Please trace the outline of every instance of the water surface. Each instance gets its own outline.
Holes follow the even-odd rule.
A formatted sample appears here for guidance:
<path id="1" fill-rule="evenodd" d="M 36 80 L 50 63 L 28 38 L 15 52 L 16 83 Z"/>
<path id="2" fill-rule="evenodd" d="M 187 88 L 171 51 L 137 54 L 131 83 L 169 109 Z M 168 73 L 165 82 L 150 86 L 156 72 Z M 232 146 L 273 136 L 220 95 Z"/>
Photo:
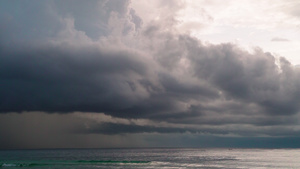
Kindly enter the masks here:
<path id="1" fill-rule="evenodd" d="M 0 167 L 9 169 L 18 168 L 64 169 L 67 168 L 83 169 L 106 168 L 209 168 L 213 169 L 226 168 L 230 169 L 235 168 L 300 168 L 300 149 L 212 149 L 178 148 L 150 148 L 148 149 L 69 149 L 47 150 L 4 150 L 0 151 Z"/>

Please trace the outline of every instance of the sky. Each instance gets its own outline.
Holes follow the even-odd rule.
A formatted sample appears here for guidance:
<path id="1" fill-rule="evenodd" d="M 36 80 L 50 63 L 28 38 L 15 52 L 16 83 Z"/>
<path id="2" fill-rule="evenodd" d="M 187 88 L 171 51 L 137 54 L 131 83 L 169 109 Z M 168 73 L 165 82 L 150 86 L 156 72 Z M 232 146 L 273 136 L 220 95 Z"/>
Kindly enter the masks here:
<path id="1" fill-rule="evenodd" d="M 0 149 L 78 148 L 151 147 L 219 147 L 270 148 L 300 148 L 300 143 L 300 52 L 300 2 L 296 0 L 196 0 L 91 0 L 87 1 L 75 0 L 0 0 Z"/>

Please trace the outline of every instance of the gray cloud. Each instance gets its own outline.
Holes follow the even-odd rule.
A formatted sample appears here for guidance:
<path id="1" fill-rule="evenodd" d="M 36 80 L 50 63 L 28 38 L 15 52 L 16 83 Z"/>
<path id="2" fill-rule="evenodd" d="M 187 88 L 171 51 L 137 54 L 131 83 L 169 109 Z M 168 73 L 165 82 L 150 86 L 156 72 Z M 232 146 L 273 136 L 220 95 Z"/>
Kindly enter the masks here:
<path id="1" fill-rule="evenodd" d="M 14 113 L 6 114 L 0 114 L 0 149 L 21 148 L 88 148 L 111 147 L 138 147 L 143 146 L 152 147 L 163 146 L 212 147 L 299 147 L 297 140 L 299 139 L 299 132 L 295 131 L 292 126 L 263 127 L 257 126 L 244 126 L 237 125 L 228 130 L 229 126 L 224 126 L 217 128 L 212 123 L 211 127 L 185 126 L 154 122 L 144 119 L 128 119 L 116 118 L 99 113 L 79 113 L 79 112 L 64 114 L 52 114 L 41 112 L 26 112 L 19 114 Z M 232 136 L 230 132 L 240 133 L 240 136 Z M 268 136 L 264 135 L 268 132 Z"/>
<path id="2" fill-rule="evenodd" d="M 57 113 L 62 116 L 75 111 L 103 113 L 114 118 L 120 118 L 124 120 L 141 119 L 153 121 L 153 125 L 138 125 L 134 123 L 125 124 L 118 122 L 95 122 L 87 121 L 94 127 L 87 129 L 79 125 L 70 127 L 86 134 L 96 133 L 114 135 L 125 133 L 206 133 L 214 135 L 290 136 L 299 135 L 298 122 L 300 82 L 299 84 L 300 69 L 292 65 L 284 58 L 277 58 L 271 54 L 258 48 L 251 54 L 233 44 L 227 43 L 215 45 L 211 44 L 204 44 L 199 40 L 187 34 L 180 34 L 171 29 L 165 29 L 168 24 L 156 22 L 145 24 L 130 7 L 129 1 L 93 1 L 86 3 L 75 1 L 70 5 L 69 1 L 63 4 L 59 1 L 47 1 L 39 2 L 34 5 L 35 1 L 27 4 L 20 1 L 3 1 L 1 7 L 8 6 L 6 10 L 1 10 L 0 21 L 6 26 L 1 26 L 0 42 L 0 112 L 5 113 L 31 111 L 41 111 L 49 113 Z M 19 13 L 11 10 L 23 5 Z M 35 7 L 40 15 L 33 14 Z M 164 122 L 166 126 L 155 126 Z"/>

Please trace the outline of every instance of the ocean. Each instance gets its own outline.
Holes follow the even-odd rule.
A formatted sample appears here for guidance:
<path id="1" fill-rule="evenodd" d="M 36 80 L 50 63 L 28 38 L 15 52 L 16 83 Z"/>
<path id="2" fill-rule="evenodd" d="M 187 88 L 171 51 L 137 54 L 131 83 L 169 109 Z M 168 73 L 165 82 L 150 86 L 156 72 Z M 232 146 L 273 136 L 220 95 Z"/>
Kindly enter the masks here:
<path id="1" fill-rule="evenodd" d="M 190 148 L 147 148 L 143 149 L 64 149 L 42 150 L 0 150 L 0 168 L 6 168 L 10 169 L 17 168 L 54 169 L 73 169 L 126 168 L 196 168 L 217 169 L 252 168 L 300 168 L 300 149 L 212 149 Z"/>

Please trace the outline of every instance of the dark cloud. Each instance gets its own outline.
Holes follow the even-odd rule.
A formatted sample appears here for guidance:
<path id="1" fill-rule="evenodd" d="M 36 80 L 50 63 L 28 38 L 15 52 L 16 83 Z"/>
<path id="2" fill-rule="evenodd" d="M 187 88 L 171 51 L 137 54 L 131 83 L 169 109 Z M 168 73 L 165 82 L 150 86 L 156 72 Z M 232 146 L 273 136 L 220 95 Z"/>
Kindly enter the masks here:
<path id="1" fill-rule="evenodd" d="M 0 38 L 0 112 L 5 113 L 31 111 L 41 111 L 49 113 L 58 113 L 62 116 L 75 111 L 103 113 L 113 118 L 121 118 L 125 120 L 150 120 L 153 124 L 142 125 L 133 123 L 126 124 L 118 122 L 94 122 L 93 127 L 88 129 L 76 126 L 71 127 L 86 134 L 97 133 L 109 135 L 145 133 L 207 133 L 213 135 L 266 136 L 287 136 L 300 135 L 296 126 L 298 122 L 299 103 L 300 95 L 299 68 L 292 65 L 284 58 L 278 58 L 258 48 L 251 53 L 229 43 L 215 45 L 211 44 L 204 44 L 199 40 L 189 35 L 179 33 L 171 29 L 165 29 L 167 24 L 157 21 L 144 25 L 141 19 L 130 6 L 129 1 L 91 1 L 87 4 L 80 1 L 65 2 L 51 1 L 24 4 L 20 1 L 3 1 L 0 14 L 1 29 Z M 19 12 L 12 10 L 24 6 Z M 33 14 L 35 7 L 40 15 Z M 167 125 L 155 126 L 161 123 Z"/>
<path id="2" fill-rule="evenodd" d="M 103 123 L 101 124 L 92 128 L 89 128 L 77 131 L 74 132 L 77 132 L 86 134 L 89 133 L 105 134 L 110 135 L 121 134 L 136 133 L 180 133 L 191 132 L 195 133 L 196 131 L 192 129 L 177 128 L 171 127 L 163 127 L 147 126 L 143 126 L 128 124 L 123 124 L 107 123 Z"/>
<path id="3" fill-rule="evenodd" d="M 296 114 L 299 108 L 297 103 L 299 87 L 297 79 L 299 75 L 298 70 L 283 59 L 279 60 L 280 66 L 276 65 L 275 59 L 271 54 L 260 51 L 250 54 L 230 44 L 204 46 L 193 38 L 186 36 L 172 40 L 174 44 L 181 44 L 181 50 L 188 54 L 184 58 L 187 62 L 182 64 L 187 67 L 184 73 L 177 73 L 181 68 L 180 62 L 175 56 L 171 71 L 159 59 L 143 58 L 146 54 L 138 53 L 128 49 L 109 49 L 92 46 L 77 47 L 65 45 L 55 45 L 37 46 L 24 48 L 16 46 L 14 51 L 5 47 L 1 52 L 1 112 L 18 111 L 34 111 L 63 112 L 82 111 L 105 112 L 113 115 L 125 117 L 150 117 L 156 115 L 160 117 L 163 113 L 172 116 L 177 113 L 182 113 L 190 111 L 197 112 L 201 115 L 202 110 L 197 105 L 222 99 L 228 100 L 232 99 L 236 101 L 255 104 L 263 109 L 261 113 L 277 115 Z M 222 111 L 222 107 L 210 111 Z M 169 45 L 164 51 L 169 52 Z"/>
<path id="4" fill-rule="evenodd" d="M 54 46 L 47 49 L 33 48 L 35 49 L 26 49 L 22 48 L 18 50 L 23 52 L 1 52 L 1 81 L 1 111 L 45 110 L 46 111 L 72 111 L 76 109 L 84 111 L 91 110 L 99 108 L 104 110 L 111 106 L 112 107 L 125 106 L 138 97 L 142 97 L 148 93 L 139 90 L 140 87 L 135 85 L 143 76 L 147 76 L 148 66 L 145 61 L 134 56 L 134 54 L 127 51 L 112 51 L 112 53 L 107 52 L 94 48 L 82 48 L 78 49 L 65 47 Z M 121 102 L 115 105 L 115 103 L 119 98 Z"/>
<path id="5" fill-rule="evenodd" d="M 84 113 L 52 114 L 41 112 L 28 112 L 19 114 L 14 113 L 6 114 L 0 114 L 0 149 L 33 148 L 83 148 L 116 147 L 122 147 L 126 146 L 130 147 L 149 146 L 165 146 L 210 147 L 281 147 L 299 147 L 299 143 L 295 142 L 299 136 L 299 132 L 291 129 L 291 127 L 283 126 L 271 127 L 261 126 L 244 127 L 238 125 L 230 130 L 226 125 L 219 128 L 212 124 L 211 127 L 185 126 L 159 123 L 140 120 L 113 118 L 100 113 Z M 230 131 L 240 135 L 238 136 L 231 136 Z M 268 136 L 264 136 L 267 132 Z M 256 136 L 260 134 L 263 136 Z"/>

